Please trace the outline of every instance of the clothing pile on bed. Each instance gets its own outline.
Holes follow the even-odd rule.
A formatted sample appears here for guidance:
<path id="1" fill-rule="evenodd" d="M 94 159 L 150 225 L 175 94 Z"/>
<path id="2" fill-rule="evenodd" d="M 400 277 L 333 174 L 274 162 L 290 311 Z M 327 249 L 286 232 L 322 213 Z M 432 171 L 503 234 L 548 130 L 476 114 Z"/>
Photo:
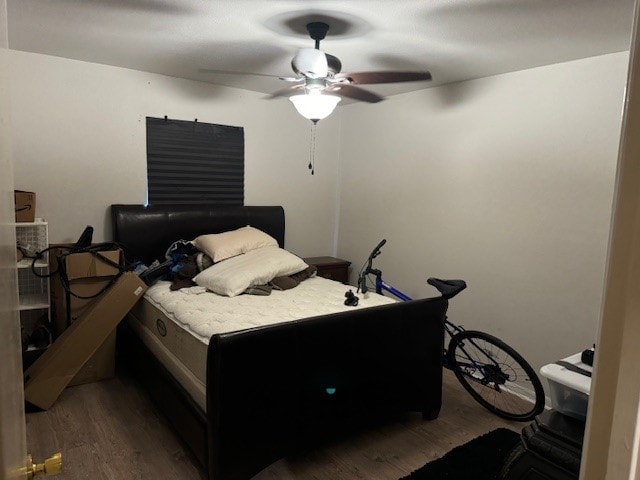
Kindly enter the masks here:
<path id="1" fill-rule="evenodd" d="M 250 226 L 246 226 L 233 231 L 216 234 L 201 235 L 192 241 L 180 240 L 172 244 L 166 254 L 167 261 L 163 265 L 167 268 L 163 279 L 172 281 L 171 290 L 200 286 L 220 295 L 232 297 L 242 294 L 261 295 L 270 295 L 272 290 L 286 290 L 297 287 L 302 281 L 315 275 L 317 267 L 307 265 L 304 261 L 295 255 L 279 247 L 277 241 L 265 232 Z"/>

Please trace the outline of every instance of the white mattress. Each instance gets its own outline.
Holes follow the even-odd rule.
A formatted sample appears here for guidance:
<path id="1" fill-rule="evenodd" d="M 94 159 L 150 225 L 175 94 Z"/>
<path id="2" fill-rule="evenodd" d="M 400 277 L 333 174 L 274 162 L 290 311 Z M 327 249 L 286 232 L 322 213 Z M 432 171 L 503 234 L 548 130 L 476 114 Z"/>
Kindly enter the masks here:
<path id="1" fill-rule="evenodd" d="M 183 386 L 202 409 L 206 411 L 206 363 L 209 338 L 213 335 L 316 316 L 381 305 L 396 302 L 393 299 L 372 293 L 357 295 L 361 298 L 357 307 L 344 306 L 345 293 L 350 287 L 340 283 L 319 277 L 314 277 L 304 281 L 294 289 L 283 291 L 274 291 L 268 296 L 241 295 L 233 298 L 220 296 L 210 292 L 204 292 L 198 287 L 176 291 L 170 291 L 170 282 L 159 282 L 148 289 L 143 300 L 137 304 L 130 316 L 130 323 L 144 343 Z"/>

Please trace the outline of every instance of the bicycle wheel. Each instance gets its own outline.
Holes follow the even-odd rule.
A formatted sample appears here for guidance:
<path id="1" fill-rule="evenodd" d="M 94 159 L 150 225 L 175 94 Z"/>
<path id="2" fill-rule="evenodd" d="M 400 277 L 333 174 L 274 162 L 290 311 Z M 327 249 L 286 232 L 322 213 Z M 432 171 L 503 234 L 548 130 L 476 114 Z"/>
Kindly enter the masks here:
<path id="1" fill-rule="evenodd" d="M 511 347 L 496 337 L 479 331 L 464 331 L 452 336 L 447 352 L 449 365 L 464 388 L 484 407 L 493 413 L 505 419 L 519 421 L 530 421 L 544 409 L 545 400 L 543 387 L 533 368 Z"/>

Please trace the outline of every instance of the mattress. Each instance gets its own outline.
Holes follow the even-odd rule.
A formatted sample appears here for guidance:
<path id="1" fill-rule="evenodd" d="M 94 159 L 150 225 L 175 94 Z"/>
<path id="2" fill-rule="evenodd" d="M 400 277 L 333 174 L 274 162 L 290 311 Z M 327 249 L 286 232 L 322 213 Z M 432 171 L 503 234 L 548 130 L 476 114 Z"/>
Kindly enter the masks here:
<path id="1" fill-rule="evenodd" d="M 294 289 L 283 291 L 273 290 L 270 296 L 241 295 L 233 298 L 220 296 L 197 287 L 171 291 L 169 282 L 159 282 L 148 289 L 143 300 L 137 304 L 129 316 L 129 322 L 143 342 L 184 388 L 201 408 L 206 412 L 206 369 L 209 338 L 213 335 L 350 310 L 372 307 L 395 302 L 393 299 L 373 293 L 361 294 L 358 307 L 344 306 L 345 294 L 349 286 L 320 277 L 314 277 L 304 281 Z"/>

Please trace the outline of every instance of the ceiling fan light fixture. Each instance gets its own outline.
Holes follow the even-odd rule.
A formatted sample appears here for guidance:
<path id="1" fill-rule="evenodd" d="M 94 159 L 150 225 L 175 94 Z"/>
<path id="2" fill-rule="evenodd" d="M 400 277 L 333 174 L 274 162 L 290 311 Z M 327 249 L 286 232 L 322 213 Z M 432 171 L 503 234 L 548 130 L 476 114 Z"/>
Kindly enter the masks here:
<path id="1" fill-rule="evenodd" d="M 315 123 L 320 120 L 325 118 L 330 115 L 341 100 L 340 96 L 322 94 L 317 90 L 312 90 L 306 94 L 295 95 L 288 98 L 294 105 L 299 114 Z"/>

